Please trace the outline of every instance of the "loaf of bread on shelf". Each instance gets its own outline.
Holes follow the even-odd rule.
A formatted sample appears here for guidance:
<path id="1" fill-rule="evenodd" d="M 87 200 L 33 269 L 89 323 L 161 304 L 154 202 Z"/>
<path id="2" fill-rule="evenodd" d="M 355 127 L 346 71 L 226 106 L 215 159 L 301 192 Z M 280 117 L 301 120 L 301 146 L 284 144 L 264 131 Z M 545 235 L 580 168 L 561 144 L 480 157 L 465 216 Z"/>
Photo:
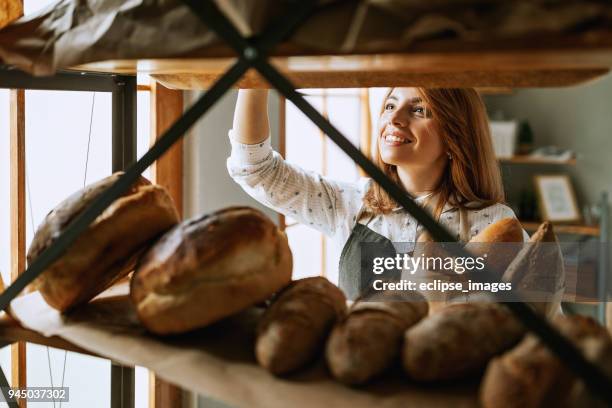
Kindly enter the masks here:
<path id="1" fill-rule="evenodd" d="M 524 242 L 524 237 L 521 223 L 516 218 L 505 218 L 489 225 L 473 237 L 469 241 L 464 248 L 476 257 L 482 256 L 486 256 L 486 266 L 494 274 L 493 279 L 499 281 L 505 270 L 523 247 L 520 243 Z"/>
<path id="2" fill-rule="evenodd" d="M 514 218 L 506 218 L 497 221 L 489 225 L 470 239 L 463 247 L 476 257 L 487 255 L 486 265 L 495 271 L 500 271 L 499 276 L 504 272 L 506 268 L 514 258 L 521 248 L 518 244 L 524 241 L 523 229 L 520 222 Z M 420 245 L 416 247 L 421 251 L 425 252 L 429 256 L 448 256 L 443 246 L 435 243 L 428 232 L 423 232 L 419 237 L 418 242 Z"/>
<path id="3" fill-rule="evenodd" d="M 474 258 L 485 257 L 485 264 L 489 271 L 493 273 L 492 281 L 501 281 L 502 274 L 522 248 L 524 239 L 523 230 L 519 221 L 514 218 L 505 218 L 489 225 L 473 237 L 465 244 L 464 249 L 471 253 Z M 444 250 L 444 246 L 434 242 L 428 233 L 424 233 L 418 238 L 417 249 L 419 254 L 423 253 L 429 257 L 445 257 L 450 255 Z M 463 282 L 465 286 L 472 277 L 470 273 L 443 275 L 431 273 L 427 275 L 431 279 L 445 279 L 455 282 Z M 435 294 L 435 299 L 430 299 L 430 313 L 434 312 L 447 304 L 448 300 L 456 296 L 461 296 L 461 292 L 454 293 L 448 292 L 443 300 L 440 294 Z"/>
<path id="4" fill-rule="evenodd" d="M 480 387 L 480 400 L 483 407 L 508 408 L 513 407 L 528 408 L 562 406 L 590 407 L 607 406 L 602 401 L 598 402 L 592 392 L 585 392 L 584 384 L 580 382 L 566 365 L 560 360 L 533 334 L 529 334 L 513 349 L 494 359 L 489 364 Z M 606 329 L 590 317 L 576 315 L 572 316 L 558 316 L 554 322 L 560 333 L 574 343 L 587 359 L 599 365 L 605 374 L 612 377 L 612 342 Z"/>
<path id="5" fill-rule="evenodd" d="M 276 376 L 288 373 L 302 367 L 313 360 L 322 351 L 329 332 L 336 321 L 346 313 L 346 300 L 342 291 L 323 277 L 311 277 L 292 282 L 275 300 L 266 312 L 258 325 L 255 352 L 258 363 Z"/>
<path id="6" fill-rule="evenodd" d="M 527 302 L 541 314 L 551 316 L 559 310 L 562 293 L 565 286 L 565 274 L 562 253 L 552 226 L 551 222 L 544 222 L 532 236 L 529 241 L 508 267 L 501 279 L 512 283 L 513 291 L 519 292 Z"/>
<path id="7" fill-rule="evenodd" d="M 327 341 L 326 350 L 326 358 L 327 364 L 333 376 L 341 382 L 353 385 L 362 384 L 382 373 L 399 360 L 404 332 L 427 315 L 428 305 L 424 297 L 416 292 L 412 292 L 404 297 L 410 298 L 403 301 L 397 301 L 373 298 L 366 301 L 358 301 L 352 305 L 347 316 L 335 325 Z"/>
<path id="8" fill-rule="evenodd" d="M 63 312 L 88 301 L 104 290 L 114 282 L 133 270 L 139 255 L 158 237 L 173 226 L 180 220 L 173 201 L 164 188 L 152 184 L 141 176 L 125 193 L 104 210 L 67 251 L 32 282 L 30 290 L 39 290 L 46 302 L 54 308 Z M 106 189 L 116 181 L 122 173 L 118 172 L 78 191 L 64 200 L 49 213 L 37 230 L 27 254 L 27 262 L 31 263 L 58 238 L 69 224 Z"/>
<path id="9" fill-rule="evenodd" d="M 248 207 L 231 207 L 184 221 L 166 233 L 143 256 L 137 267 L 131 282 L 130 294 L 140 319 L 146 328 L 155 334 L 169 334 L 185 332 L 207 325 L 267 299 L 290 282 L 292 267 L 292 257 L 285 234 L 262 212 Z"/>
<path id="10" fill-rule="evenodd" d="M 404 369 L 411 378 L 420 381 L 432 381 L 456 379 L 477 373 L 484 368 L 491 358 L 505 351 L 517 343 L 526 331 L 506 307 L 499 303 L 472 303 L 450 304 L 425 318 L 405 332 L 402 356 Z"/>

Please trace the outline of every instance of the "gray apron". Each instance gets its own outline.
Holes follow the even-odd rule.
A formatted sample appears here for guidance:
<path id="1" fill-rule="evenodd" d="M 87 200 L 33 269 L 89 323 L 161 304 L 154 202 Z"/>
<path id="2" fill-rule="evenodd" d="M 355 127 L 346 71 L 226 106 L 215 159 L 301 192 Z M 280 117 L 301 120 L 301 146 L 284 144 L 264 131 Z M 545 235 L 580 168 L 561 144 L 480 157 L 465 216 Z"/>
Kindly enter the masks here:
<path id="1" fill-rule="evenodd" d="M 383 251 L 376 256 L 394 257 L 396 253 L 393 243 L 387 238 L 369 228 L 368 225 L 374 217 L 373 214 L 364 225 L 359 222 L 363 215 L 363 208 L 356 218 L 356 223 L 341 253 L 339 261 L 339 286 L 344 292 L 348 299 L 353 300 L 360 296 L 363 288 L 368 288 L 373 280 L 374 276 L 366 267 L 362 268 L 361 248 L 360 244 L 365 242 L 381 244 Z M 467 213 L 464 208 L 460 208 L 460 241 L 465 242 L 469 241 L 469 227 L 467 217 Z M 385 274 L 388 277 L 401 279 L 401 271 L 393 271 L 389 275 Z M 433 203 L 425 205 L 430 209 L 434 207 Z M 370 262 L 366 258 L 363 263 Z"/>

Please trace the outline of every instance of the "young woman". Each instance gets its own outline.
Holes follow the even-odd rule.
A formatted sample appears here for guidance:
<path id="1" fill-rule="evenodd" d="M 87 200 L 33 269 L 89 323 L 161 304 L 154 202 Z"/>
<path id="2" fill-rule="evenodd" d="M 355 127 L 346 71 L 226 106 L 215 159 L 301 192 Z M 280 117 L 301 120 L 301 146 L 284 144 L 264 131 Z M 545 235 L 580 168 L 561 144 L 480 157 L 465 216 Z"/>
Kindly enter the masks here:
<path id="1" fill-rule="evenodd" d="M 516 216 L 511 209 L 503 204 L 504 196 L 500 173 L 493 151 L 484 103 L 474 89 L 446 89 L 392 88 L 385 98 L 378 123 L 376 162 L 390 178 L 398 183 L 461 241 L 465 242 L 489 224 L 501 219 Z M 409 213 L 401 208 L 372 179 L 363 179 L 356 183 L 338 182 L 304 170 L 287 162 L 271 148 L 267 110 L 267 90 L 240 90 L 232 129 L 229 133 L 233 151 L 228 161 L 229 174 L 249 195 L 270 208 L 289 216 L 328 235 L 343 247 L 339 268 L 339 284 L 349 297 L 356 297 L 366 278 L 360 274 L 359 242 L 416 242 L 423 229 Z"/>

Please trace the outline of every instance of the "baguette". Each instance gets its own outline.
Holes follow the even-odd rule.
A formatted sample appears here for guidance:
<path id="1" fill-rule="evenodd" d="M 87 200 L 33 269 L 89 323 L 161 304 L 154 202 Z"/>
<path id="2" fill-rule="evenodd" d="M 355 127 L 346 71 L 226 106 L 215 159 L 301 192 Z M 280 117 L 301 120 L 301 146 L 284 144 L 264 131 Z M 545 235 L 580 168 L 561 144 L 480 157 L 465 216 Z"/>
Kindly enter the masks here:
<path id="1" fill-rule="evenodd" d="M 459 304 L 451 304 L 430 315 L 405 332 L 402 357 L 404 369 L 411 378 L 420 381 L 434 381 L 455 379 L 474 374 L 483 369 L 491 358 L 516 344 L 524 334 L 525 330 L 508 309 L 502 305 L 494 303 L 463 303 Z"/>
<path id="2" fill-rule="evenodd" d="M 465 245 L 464 249 L 473 254 L 474 258 L 486 256 L 486 266 L 493 274 L 493 280 L 499 281 L 503 273 L 521 249 L 523 240 L 523 230 L 519 221 L 514 218 L 505 218 L 491 224 L 477 234 Z M 419 249 L 423 247 L 423 252 L 430 257 L 445 257 L 449 254 L 444 250 L 443 244 L 433 242 L 428 233 L 423 233 L 418 240 Z M 433 313 L 448 304 L 449 300 L 454 297 L 463 298 L 462 292 L 448 292 L 443 299 L 437 300 L 442 295 L 436 295 L 435 299 L 430 299 L 429 312 Z M 430 273 L 428 276 L 432 278 L 446 279 L 455 282 L 466 282 L 471 278 L 470 273 L 448 275 L 438 274 L 434 275 Z"/>
<path id="3" fill-rule="evenodd" d="M 292 282 L 279 296 L 265 313 L 257 328 L 257 335 L 255 349 L 256 358 L 259 364 L 275 375 L 282 375 L 298 369 L 314 359 L 325 343 L 328 334 L 334 323 L 346 313 L 346 300 L 342 291 L 323 277 L 311 277 Z"/>
<path id="4" fill-rule="evenodd" d="M 532 236 L 527 244 L 520 252 L 508 267 L 503 276 L 504 280 L 512 283 L 513 290 L 520 290 L 531 306 L 541 314 L 550 316 L 559 310 L 560 301 L 559 297 L 565 285 L 565 275 L 562 254 L 551 223 L 545 221 Z"/>
<path id="5" fill-rule="evenodd" d="M 402 339 L 405 330 L 412 326 L 428 314 L 428 305 L 424 297 L 417 293 L 412 293 L 413 300 L 409 301 L 362 301 L 354 303 L 347 317 L 335 326 L 327 342 L 326 349 L 326 358 L 327 364 L 333 376 L 341 382 L 353 385 L 362 384 L 383 372 L 400 356 Z"/>

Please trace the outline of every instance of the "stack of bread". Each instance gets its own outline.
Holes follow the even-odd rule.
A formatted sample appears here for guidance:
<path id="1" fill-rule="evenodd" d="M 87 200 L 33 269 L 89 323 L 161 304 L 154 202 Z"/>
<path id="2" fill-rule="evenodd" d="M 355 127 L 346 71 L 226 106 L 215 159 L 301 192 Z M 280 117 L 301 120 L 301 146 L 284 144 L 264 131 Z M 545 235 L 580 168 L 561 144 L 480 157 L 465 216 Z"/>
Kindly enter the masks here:
<path id="1" fill-rule="evenodd" d="M 179 216 L 174 204 L 166 190 L 141 177 L 120 197 L 104 210 L 79 238 L 68 249 L 63 256 L 50 265 L 41 275 L 32 282 L 29 290 L 39 290 L 46 302 L 56 309 L 65 312 L 79 305 L 87 302 L 118 280 L 133 270 L 141 254 L 158 237 L 178 222 Z M 27 254 L 28 264 L 34 260 L 58 238 L 63 231 L 80 213 L 122 175 L 118 172 L 84 188 L 71 195 L 50 211 L 36 232 Z"/>
<path id="2" fill-rule="evenodd" d="M 381 294 L 377 297 L 358 300 L 348 308 L 344 292 L 321 276 L 291 281 L 292 257 L 285 234 L 260 211 L 246 207 L 231 207 L 181 222 L 171 199 L 164 189 L 140 178 L 132 187 L 101 214 L 79 239 L 31 284 L 53 308 L 65 312 L 85 303 L 131 271 L 130 296 L 142 324 L 153 334 L 166 335 L 184 333 L 205 326 L 265 301 L 270 303 L 257 325 L 254 352 L 257 363 L 275 375 L 286 375 L 302 368 L 320 357 L 324 357 L 331 375 L 341 382 L 352 385 L 364 384 L 400 364 L 411 380 L 431 382 L 457 379 L 487 371 L 480 390 L 483 406 L 544 406 L 559 400 L 554 391 L 563 384 L 564 392 L 578 401 L 588 401 L 588 395 L 579 381 L 533 336 L 525 336 L 526 330 L 504 306 L 493 302 L 429 302 L 416 291 L 398 301 Z M 557 243 L 551 225 L 545 222 L 531 239 L 532 245 L 522 250 L 495 251 L 492 244 L 522 242 L 522 228 L 516 219 L 505 219 L 491 225 L 467 243 L 465 248 L 476 256 L 489 252 L 488 267 L 519 286 L 527 280 L 537 283 L 543 290 L 554 291 L 563 287 L 563 265 L 555 264 L 554 273 L 543 276 L 538 267 L 542 257 L 550 258 L 538 243 Z M 74 218 L 119 177 L 119 172 L 75 193 L 57 206 L 38 229 L 28 253 L 30 263 L 54 241 Z M 560 331 L 569 337 L 592 359 L 604 359 L 611 368 L 612 343 L 606 331 L 591 320 L 580 318 L 565 318 L 557 321 Z M 547 314 L 559 305 L 552 301 L 532 305 L 539 313 Z M 534 387 L 533 373 L 538 373 L 540 386 Z"/>
<path id="3" fill-rule="evenodd" d="M 265 300 L 288 284 L 291 278 L 292 258 L 285 234 L 261 212 L 247 207 L 231 207 L 179 223 L 178 211 L 166 190 L 141 177 L 125 193 L 105 209 L 70 248 L 31 283 L 29 291 L 38 290 L 49 305 L 64 313 L 87 302 L 121 278 L 134 271 L 130 284 L 130 294 L 141 322 L 150 331 L 157 334 L 169 334 L 180 333 L 202 327 Z M 28 263 L 37 258 L 87 206 L 123 174 L 119 172 L 77 191 L 53 209 L 38 228 L 28 252 Z"/>

